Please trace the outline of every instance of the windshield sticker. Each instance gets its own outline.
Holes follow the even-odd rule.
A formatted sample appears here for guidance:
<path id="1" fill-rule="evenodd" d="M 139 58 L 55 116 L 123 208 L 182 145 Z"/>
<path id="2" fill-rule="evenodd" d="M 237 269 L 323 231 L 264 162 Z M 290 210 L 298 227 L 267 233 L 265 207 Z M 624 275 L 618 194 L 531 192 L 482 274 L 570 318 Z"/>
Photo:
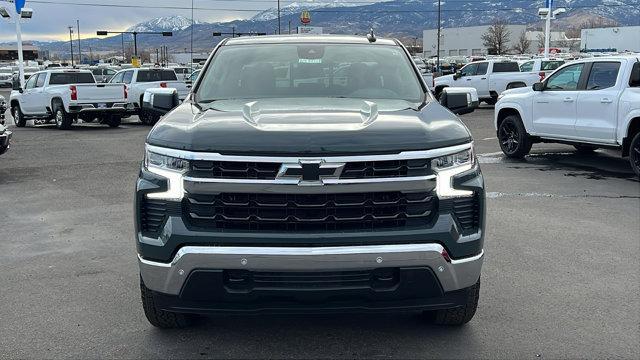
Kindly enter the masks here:
<path id="1" fill-rule="evenodd" d="M 322 64 L 322 59 L 301 59 L 303 58 L 299 59 L 299 63 L 304 64 Z"/>

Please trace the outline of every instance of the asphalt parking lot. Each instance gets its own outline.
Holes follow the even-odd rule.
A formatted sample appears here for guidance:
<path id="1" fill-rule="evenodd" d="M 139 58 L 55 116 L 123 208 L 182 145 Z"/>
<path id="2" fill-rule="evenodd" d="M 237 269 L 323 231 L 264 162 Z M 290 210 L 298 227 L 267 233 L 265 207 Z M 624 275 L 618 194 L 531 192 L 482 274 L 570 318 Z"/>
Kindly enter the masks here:
<path id="1" fill-rule="evenodd" d="M 488 189 L 488 222 L 480 304 L 475 318 L 461 329 L 426 325 L 417 314 L 210 317 L 191 329 L 164 331 L 151 327 L 144 317 L 140 301 L 133 229 L 132 199 L 134 184 L 148 128 L 128 118 L 118 130 L 94 124 L 77 126 L 71 131 L 58 131 L 51 125 L 15 129 L 9 114 L 7 121 L 15 136 L 11 150 L 0 159 L 0 358 L 429 358 L 637 358 L 640 350 L 640 185 L 626 161 L 605 150 L 590 156 L 578 155 L 569 146 L 537 144 L 526 161 L 506 161 L 501 155 L 492 125 L 493 108 L 484 108 L 463 117 L 475 138 Z"/>

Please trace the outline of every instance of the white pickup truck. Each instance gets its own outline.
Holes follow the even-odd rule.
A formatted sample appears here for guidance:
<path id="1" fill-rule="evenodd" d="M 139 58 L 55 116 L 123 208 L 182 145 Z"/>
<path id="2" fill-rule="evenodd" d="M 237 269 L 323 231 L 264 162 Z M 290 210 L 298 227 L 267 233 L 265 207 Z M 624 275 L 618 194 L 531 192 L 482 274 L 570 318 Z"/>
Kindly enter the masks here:
<path id="1" fill-rule="evenodd" d="M 128 105 L 124 86 L 119 84 L 97 84 L 90 70 L 82 70 L 62 69 L 58 70 L 49 70 L 37 72 L 30 77 L 22 90 L 18 85 L 10 94 L 10 106 L 15 125 L 19 127 L 24 127 L 27 120 L 42 120 L 46 122 L 54 120 L 58 129 L 69 129 L 73 122 L 77 122 L 78 118 L 85 119 L 89 121 L 98 118 L 100 122 L 113 127 L 119 126 L 123 115 L 127 112 Z"/>
<path id="2" fill-rule="evenodd" d="M 558 69 L 543 82 L 537 83 L 532 87 L 510 90 L 503 93 L 495 107 L 495 125 L 501 149 L 507 157 L 520 158 L 529 153 L 533 143 L 540 142 L 556 142 L 574 145 L 579 152 L 588 152 L 600 148 L 612 148 L 621 150 L 623 157 L 628 156 L 633 170 L 640 176 L 640 59 L 632 56 L 617 56 L 588 59 L 571 62 Z"/>
<path id="3" fill-rule="evenodd" d="M 134 68 L 130 69 L 122 70 L 114 75 L 110 82 L 111 84 L 121 83 L 125 84 L 128 94 L 128 98 L 131 105 L 130 115 L 138 115 L 143 124 L 153 124 L 160 118 L 156 115 L 141 108 L 145 91 L 152 88 L 176 88 L 181 102 L 186 98 L 190 91 L 191 85 L 187 85 L 184 81 L 179 81 L 176 74 L 173 69 L 157 68 Z"/>
<path id="4" fill-rule="evenodd" d="M 499 95 L 504 91 L 508 89 L 530 86 L 540 80 L 540 76 L 534 73 L 522 73 L 517 62 L 513 61 L 495 60 L 488 60 L 469 63 L 454 74 L 438 77 L 434 79 L 435 96 L 439 96 L 443 89 L 447 87 L 471 87 L 476 89 L 480 100 L 491 105 L 495 104 Z"/>
<path id="5" fill-rule="evenodd" d="M 520 66 L 520 71 L 522 72 L 537 73 L 540 77 L 540 81 L 544 80 L 550 74 L 566 62 L 562 59 L 538 58 L 523 62 Z"/>

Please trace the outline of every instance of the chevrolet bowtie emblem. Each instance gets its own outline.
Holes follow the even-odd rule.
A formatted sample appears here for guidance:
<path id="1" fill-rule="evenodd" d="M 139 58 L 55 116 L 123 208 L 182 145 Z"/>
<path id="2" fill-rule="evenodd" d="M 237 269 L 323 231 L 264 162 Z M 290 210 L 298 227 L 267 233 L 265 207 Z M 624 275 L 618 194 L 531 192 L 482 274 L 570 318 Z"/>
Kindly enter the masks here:
<path id="1" fill-rule="evenodd" d="M 328 163 L 323 160 L 301 160 L 297 163 L 283 163 L 278 174 L 277 179 L 298 179 L 298 185 L 304 186 L 305 185 L 324 185 L 323 180 L 328 179 L 338 179 L 342 173 L 345 165 L 344 163 Z"/>

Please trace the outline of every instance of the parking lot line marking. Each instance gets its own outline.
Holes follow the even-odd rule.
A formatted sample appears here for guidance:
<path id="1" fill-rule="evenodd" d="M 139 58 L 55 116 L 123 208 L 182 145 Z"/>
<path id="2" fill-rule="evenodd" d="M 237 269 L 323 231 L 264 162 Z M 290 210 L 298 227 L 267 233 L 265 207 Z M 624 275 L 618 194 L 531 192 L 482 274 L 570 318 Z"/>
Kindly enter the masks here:
<path id="1" fill-rule="evenodd" d="M 482 139 L 480 140 L 485 141 L 497 140 L 497 137 L 491 137 Z"/>

